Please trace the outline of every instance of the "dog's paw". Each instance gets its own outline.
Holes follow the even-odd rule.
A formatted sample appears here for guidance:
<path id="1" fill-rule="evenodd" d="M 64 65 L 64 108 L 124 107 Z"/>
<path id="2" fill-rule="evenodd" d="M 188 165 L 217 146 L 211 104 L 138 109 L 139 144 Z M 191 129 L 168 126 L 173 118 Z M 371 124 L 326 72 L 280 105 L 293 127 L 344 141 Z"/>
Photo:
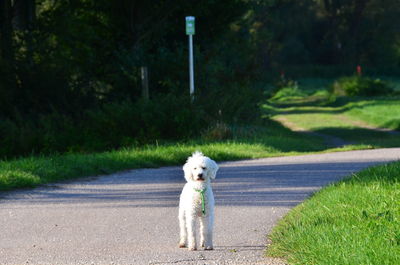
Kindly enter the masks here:
<path id="1" fill-rule="evenodd" d="M 189 246 L 188 249 L 190 251 L 196 251 L 197 250 L 196 246 Z"/>
<path id="2" fill-rule="evenodd" d="M 206 246 L 204 250 L 213 250 L 213 246 Z"/>
<path id="3" fill-rule="evenodd" d="M 186 244 L 184 243 L 179 243 L 179 248 L 186 248 Z"/>

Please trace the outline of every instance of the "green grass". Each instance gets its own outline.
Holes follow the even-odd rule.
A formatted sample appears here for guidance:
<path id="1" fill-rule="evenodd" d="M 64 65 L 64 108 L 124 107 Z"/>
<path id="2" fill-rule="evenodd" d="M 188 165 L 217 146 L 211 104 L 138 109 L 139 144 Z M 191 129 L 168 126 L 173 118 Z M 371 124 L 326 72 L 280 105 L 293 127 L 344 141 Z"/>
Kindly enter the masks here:
<path id="1" fill-rule="evenodd" d="M 337 125 L 342 126 L 353 126 L 353 122 L 345 121 L 338 115 L 345 115 L 355 120 L 362 121 L 375 126 L 383 128 L 396 129 L 400 128 L 400 97 L 397 96 L 390 99 L 386 98 L 369 98 L 371 99 L 359 98 L 347 99 L 345 102 L 322 106 L 313 104 L 307 104 L 306 99 L 303 99 L 303 104 L 299 105 L 289 106 L 280 104 L 276 104 L 272 107 L 267 105 L 265 107 L 270 112 L 275 115 L 288 115 L 288 118 L 302 122 L 303 127 L 312 130 L 317 126 L 320 127 L 325 127 L 329 125 L 333 127 Z M 317 123 L 325 122 L 325 124 L 321 124 L 321 126 L 312 121 L 317 114 Z M 329 118 L 333 118 L 332 124 L 329 124 L 329 120 L 326 120 L 329 114 Z"/>
<path id="2" fill-rule="evenodd" d="M 322 141 L 316 140 L 312 137 L 304 135 L 299 135 L 290 131 L 276 123 L 271 122 L 263 126 L 231 127 L 232 134 L 230 139 L 219 141 L 204 141 L 200 140 L 183 143 L 167 143 L 137 148 L 127 148 L 108 152 L 89 154 L 69 154 L 37 157 L 37 156 L 5 161 L 0 161 L 0 190 L 9 190 L 19 188 L 33 187 L 42 184 L 101 174 L 107 174 L 127 169 L 144 168 L 183 164 L 186 158 L 195 150 L 199 150 L 219 161 L 224 160 L 234 160 L 248 158 L 255 158 L 296 154 L 310 152 L 323 151 L 327 148 Z"/>
<path id="3" fill-rule="evenodd" d="M 345 115 L 356 120 L 362 121 L 371 125 L 382 128 L 396 129 L 400 129 L 400 79 L 387 77 L 380 78 L 396 90 L 396 94 L 385 97 L 347 97 L 339 98 L 335 101 L 329 91 L 334 79 L 329 79 L 311 78 L 298 80 L 296 88 L 286 89 L 277 92 L 279 98 L 273 98 L 269 101 L 274 105 L 273 111 L 277 114 L 284 112 L 286 114 L 340 114 Z M 315 125 L 306 121 L 307 117 L 301 117 L 309 127 Z M 317 119 L 320 121 L 324 119 L 323 117 Z"/>
<path id="4" fill-rule="evenodd" d="M 290 264 L 346 264 L 353 265 L 360 264 L 364 265 L 373 264 L 400 264 L 400 162 L 398 162 L 365 170 L 348 179 L 325 188 L 297 207 L 281 220 L 270 236 L 272 243 L 269 247 L 267 253 L 269 255 L 287 258 Z"/>
<path id="5" fill-rule="evenodd" d="M 352 103 L 347 104 L 343 107 L 347 109 L 346 114 L 381 128 L 400 129 L 400 97 L 395 97 L 390 99 L 386 98 L 376 99 L 362 100 Z"/>
<path id="6" fill-rule="evenodd" d="M 313 95 L 309 96 L 301 100 L 294 98 L 293 101 L 287 100 L 284 102 L 274 102 L 264 105 L 264 110 L 273 118 L 279 119 L 283 117 L 290 122 L 300 128 L 310 131 L 339 137 L 355 145 L 368 145 L 374 148 L 385 147 L 393 147 L 400 146 L 400 139 L 399 135 L 373 130 L 365 126 L 379 128 L 400 129 L 400 97 L 396 96 L 389 98 L 349 98 L 340 100 L 332 104 L 324 105 L 322 97 L 318 101 L 312 100 L 318 92 Z"/>
<path id="7" fill-rule="evenodd" d="M 267 255 L 286 258 L 290 264 L 347 264 L 351 265 L 362 264 L 400 264 L 400 162 L 368 169 L 357 174 L 348 179 L 324 188 L 309 199 L 289 212 L 273 231 L 270 236 L 272 243 L 268 248 Z M 273 118 L 286 120 L 292 126 L 317 133 L 339 137 L 356 145 L 352 147 L 368 146 L 374 148 L 400 146 L 400 135 L 370 129 L 368 126 L 379 128 L 400 129 L 400 96 L 395 96 L 388 98 L 342 98 L 332 103 L 328 93 L 308 89 L 307 96 L 302 98 L 298 96 L 293 97 L 280 95 L 284 100 L 273 100 L 264 106 L 267 115 Z"/>

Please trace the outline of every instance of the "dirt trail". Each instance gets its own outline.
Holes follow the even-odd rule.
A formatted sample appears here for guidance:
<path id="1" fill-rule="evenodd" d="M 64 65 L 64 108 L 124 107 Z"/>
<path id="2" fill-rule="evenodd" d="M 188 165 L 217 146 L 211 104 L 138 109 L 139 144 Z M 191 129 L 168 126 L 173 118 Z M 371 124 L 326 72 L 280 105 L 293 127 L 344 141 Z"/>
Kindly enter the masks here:
<path id="1" fill-rule="evenodd" d="M 334 136 L 326 134 L 314 132 L 303 128 L 290 121 L 285 117 L 281 116 L 277 117 L 272 118 L 279 122 L 284 126 L 295 132 L 296 132 L 312 136 L 323 138 L 327 146 L 332 147 L 343 147 L 343 146 L 352 144 L 352 143 L 341 138 Z"/>
<path id="2" fill-rule="evenodd" d="M 323 138 L 326 144 L 330 147 L 342 147 L 346 145 L 350 145 L 355 143 L 344 140 L 339 137 L 322 133 L 316 132 L 303 128 L 299 126 L 282 115 L 277 116 L 272 118 L 279 122 L 284 126 L 291 130 L 296 132 L 318 137 Z M 364 122 L 359 120 L 355 120 L 343 114 L 339 114 L 334 117 L 339 119 L 355 127 L 361 128 L 373 131 L 379 132 L 383 132 L 387 133 L 391 135 L 400 135 L 400 132 L 385 128 L 380 128 L 372 126 Z"/>
<path id="3" fill-rule="evenodd" d="M 350 123 L 355 126 L 358 127 L 371 130 L 373 131 L 382 132 L 386 132 L 389 134 L 396 135 L 400 135 L 400 132 L 386 128 L 380 128 L 370 125 L 365 122 L 364 121 L 351 119 L 351 118 L 343 114 L 340 114 L 336 116 L 338 117 L 338 118 L 346 122 Z"/>

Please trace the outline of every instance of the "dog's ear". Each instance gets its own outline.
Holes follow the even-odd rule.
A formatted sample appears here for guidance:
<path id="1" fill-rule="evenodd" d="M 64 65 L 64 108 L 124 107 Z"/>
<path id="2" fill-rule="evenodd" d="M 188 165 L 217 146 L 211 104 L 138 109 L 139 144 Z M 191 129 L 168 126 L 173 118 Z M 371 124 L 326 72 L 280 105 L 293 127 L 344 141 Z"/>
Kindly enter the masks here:
<path id="1" fill-rule="evenodd" d="M 216 178 L 216 174 L 219 168 L 215 161 L 211 159 L 210 158 L 207 164 L 207 167 L 209 171 L 209 175 L 211 179 L 215 179 Z"/>
<path id="2" fill-rule="evenodd" d="M 186 163 L 185 163 L 183 167 L 184 175 L 185 178 L 187 182 L 188 182 L 192 180 L 193 180 L 192 170 L 191 169 L 188 162 Z"/>

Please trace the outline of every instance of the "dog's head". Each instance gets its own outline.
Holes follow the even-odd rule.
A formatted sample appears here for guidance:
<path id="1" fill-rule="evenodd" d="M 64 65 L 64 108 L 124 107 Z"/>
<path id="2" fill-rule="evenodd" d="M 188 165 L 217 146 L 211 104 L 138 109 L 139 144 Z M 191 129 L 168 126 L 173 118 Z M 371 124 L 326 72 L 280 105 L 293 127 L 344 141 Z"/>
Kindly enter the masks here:
<path id="1" fill-rule="evenodd" d="M 215 161 L 205 156 L 200 152 L 197 151 L 191 155 L 187 160 L 183 168 L 185 178 L 187 182 L 194 181 L 208 181 L 211 179 L 215 179 L 217 170 L 218 170 L 218 166 Z"/>

